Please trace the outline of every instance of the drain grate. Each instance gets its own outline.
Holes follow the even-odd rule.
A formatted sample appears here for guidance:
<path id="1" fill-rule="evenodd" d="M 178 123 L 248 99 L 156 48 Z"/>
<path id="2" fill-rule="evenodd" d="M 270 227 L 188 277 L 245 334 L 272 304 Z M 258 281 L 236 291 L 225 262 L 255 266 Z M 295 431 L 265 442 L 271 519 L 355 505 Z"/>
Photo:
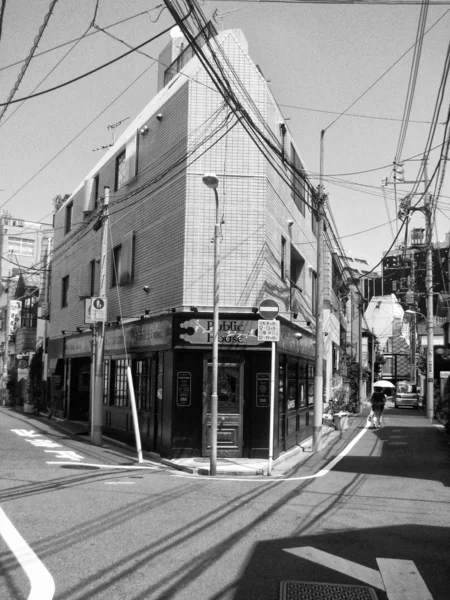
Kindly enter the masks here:
<path id="1" fill-rule="evenodd" d="M 342 584 L 335 584 L 315 582 L 287 581 L 281 582 L 279 600 L 377 600 L 377 596 L 372 587 Z"/>

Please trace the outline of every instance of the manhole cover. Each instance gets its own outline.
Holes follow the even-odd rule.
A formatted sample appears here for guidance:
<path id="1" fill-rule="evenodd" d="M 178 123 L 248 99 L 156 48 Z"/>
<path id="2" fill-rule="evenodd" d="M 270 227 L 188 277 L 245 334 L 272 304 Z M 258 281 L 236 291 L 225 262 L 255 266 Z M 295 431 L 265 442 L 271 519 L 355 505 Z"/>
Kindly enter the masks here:
<path id="1" fill-rule="evenodd" d="M 281 583 L 279 600 L 377 600 L 377 596 L 373 588 L 365 586 L 359 586 L 343 584 L 336 584 L 313 582 L 285 581 Z"/>

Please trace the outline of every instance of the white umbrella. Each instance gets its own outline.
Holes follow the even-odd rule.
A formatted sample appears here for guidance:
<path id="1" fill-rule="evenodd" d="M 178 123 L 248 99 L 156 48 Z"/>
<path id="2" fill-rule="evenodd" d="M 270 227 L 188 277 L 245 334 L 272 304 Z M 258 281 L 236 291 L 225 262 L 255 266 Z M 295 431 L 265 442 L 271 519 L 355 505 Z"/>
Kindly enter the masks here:
<path id="1" fill-rule="evenodd" d="M 379 381 L 374 382 L 374 387 L 387 388 L 395 388 L 395 385 L 388 381 L 383 380 L 379 380 Z"/>

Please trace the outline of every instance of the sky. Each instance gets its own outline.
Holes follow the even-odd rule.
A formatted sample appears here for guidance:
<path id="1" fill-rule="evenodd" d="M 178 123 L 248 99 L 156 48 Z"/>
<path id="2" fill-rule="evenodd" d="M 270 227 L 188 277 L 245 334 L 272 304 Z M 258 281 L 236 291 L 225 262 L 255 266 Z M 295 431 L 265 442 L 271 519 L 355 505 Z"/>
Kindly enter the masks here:
<path id="1" fill-rule="evenodd" d="M 215 16 L 217 29 L 241 29 L 248 40 L 250 56 L 261 69 L 293 135 L 314 185 L 319 183 L 321 130 L 325 130 L 323 148 L 323 172 L 325 189 L 343 247 L 357 257 L 365 257 L 373 267 L 381 260 L 382 253 L 390 247 L 399 226 L 393 185 L 382 186 L 383 181 L 392 179 L 392 166 L 398 145 L 413 56 L 421 5 L 358 5 L 204 0 L 202 8 L 207 17 Z M 22 103 L 11 104 L 0 121 L 0 209 L 25 220 L 51 222 L 54 196 L 73 192 L 105 151 L 92 149 L 112 143 L 114 131 L 107 126 L 117 124 L 116 138 L 156 94 L 157 56 L 170 40 L 169 32 L 142 48 L 145 55 L 135 53 L 74 83 Z M 101 65 L 129 50 L 119 39 L 134 47 L 175 24 L 161 1 L 151 0 L 94 0 L 58 0 L 35 52 L 22 78 L 14 99 L 22 98 L 39 91 L 60 85 Z M 426 147 L 450 38 L 450 0 L 446 5 L 429 5 L 422 50 L 409 123 L 401 156 L 403 160 L 421 156 Z M 7 100 L 49 10 L 50 0 L 6 0 L 0 43 L 0 103 Z M 450 229 L 450 187 L 448 173 L 442 188 L 436 216 L 434 239 L 443 240 Z M 405 179 L 414 181 L 420 164 L 416 159 L 404 163 Z M 438 121 L 444 123 L 449 109 L 450 93 L 448 84 Z M 412 185 L 397 185 L 397 204 L 410 190 Z M 433 171 L 439 157 L 439 147 L 429 156 L 429 174 Z M 443 143 L 444 125 L 436 127 L 434 147 Z M 122 22 L 106 30 L 119 40 L 91 27 L 96 9 L 95 22 L 101 29 Z M 423 215 L 416 212 L 411 226 L 424 227 Z M 396 244 L 405 242 L 402 232 Z"/>

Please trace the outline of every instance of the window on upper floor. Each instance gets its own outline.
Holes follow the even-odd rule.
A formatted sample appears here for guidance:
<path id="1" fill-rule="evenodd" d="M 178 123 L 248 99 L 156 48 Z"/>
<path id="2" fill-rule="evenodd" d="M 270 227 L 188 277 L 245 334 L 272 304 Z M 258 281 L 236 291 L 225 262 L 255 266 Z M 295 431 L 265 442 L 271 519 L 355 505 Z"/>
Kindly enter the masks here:
<path id="1" fill-rule="evenodd" d="M 100 178 L 99 174 L 97 174 L 94 179 L 94 189 L 93 194 L 94 192 L 94 208 L 96 208 L 98 204 L 99 198 L 99 192 Z"/>
<path id="2" fill-rule="evenodd" d="M 290 273 L 290 279 L 291 285 L 295 286 L 296 288 L 301 289 L 302 285 L 303 272 L 305 264 L 305 260 L 296 249 L 295 247 L 291 245 Z"/>
<path id="3" fill-rule="evenodd" d="M 126 180 L 126 152 L 125 150 L 119 154 L 116 158 L 115 171 L 115 192 L 119 189 L 125 184 Z"/>
<path id="4" fill-rule="evenodd" d="M 115 247 L 112 252 L 112 270 L 111 287 L 115 287 L 118 285 L 120 274 L 121 268 L 122 248 L 121 244 Z"/>
<path id="5" fill-rule="evenodd" d="M 9 253 L 17 255 L 28 256 L 33 256 L 35 248 L 35 240 L 28 238 L 24 238 L 20 236 L 8 236 L 8 249 Z"/>
<path id="6" fill-rule="evenodd" d="M 34 292 L 34 295 L 26 297 L 22 302 L 21 315 L 21 326 L 25 328 L 32 328 L 36 327 L 37 321 L 37 296 L 38 292 Z"/>
<path id="7" fill-rule="evenodd" d="M 90 287 L 90 295 L 91 297 L 95 296 L 95 286 L 96 266 L 96 260 L 94 259 L 90 261 Z"/>
<path id="8" fill-rule="evenodd" d="M 286 240 L 282 235 L 281 240 L 281 253 L 280 270 L 280 274 L 282 279 L 284 280 L 286 275 Z"/>
<path id="9" fill-rule="evenodd" d="M 65 234 L 69 233 L 70 232 L 72 228 L 73 212 L 73 202 L 71 202 L 66 206 L 65 213 Z"/>
<path id="10" fill-rule="evenodd" d="M 134 275 L 134 231 L 130 231 L 122 237 L 121 243 L 114 248 L 112 255 L 112 266 L 111 287 L 128 285 L 132 282 Z"/>
<path id="11" fill-rule="evenodd" d="M 69 283 L 69 275 L 66 276 L 62 278 L 61 289 L 61 307 L 63 308 L 68 306 Z"/>
<path id="12" fill-rule="evenodd" d="M 293 145 L 291 143 L 291 160 L 292 166 L 291 187 L 292 189 L 291 194 L 295 203 L 303 215 L 305 215 L 305 179 L 303 173 L 303 167 L 296 151 Z"/>

